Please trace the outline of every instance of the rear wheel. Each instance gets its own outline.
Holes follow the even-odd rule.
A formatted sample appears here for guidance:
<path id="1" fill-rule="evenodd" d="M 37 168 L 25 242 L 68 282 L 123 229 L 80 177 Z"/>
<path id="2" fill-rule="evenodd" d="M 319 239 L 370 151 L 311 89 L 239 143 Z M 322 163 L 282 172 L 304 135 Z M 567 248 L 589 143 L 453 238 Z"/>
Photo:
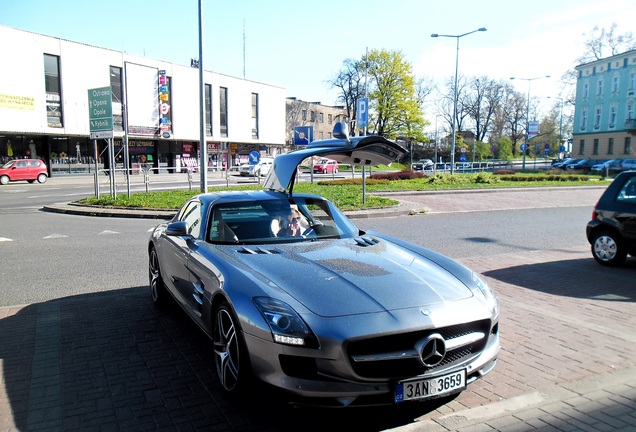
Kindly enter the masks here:
<path id="1" fill-rule="evenodd" d="M 604 231 L 597 234 L 594 238 L 591 247 L 592 253 L 596 261 L 603 265 L 611 266 L 615 266 L 619 265 L 625 261 L 627 254 L 626 250 L 622 243 L 622 239 L 616 233 L 609 231 Z"/>
<path id="2" fill-rule="evenodd" d="M 250 379 L 251 373 L 247 356 L 247 351 L 241 336 L 241 333 L 234 315 L 228 304 L 225 302 L 216 307 L 213 337 L 215 363 L 218 379 L 225 390 L 230 393 L 236 395 L 242 395 Z"/>
<path id="3" fill-rule="evenodd" d="M 152 248 L 149 254 L 149 284 L 151 297 L 155 305 L 160 306 L 166 302 L 167 292 L 161 275 L 158 258 L 156 250 Z"/>
<path id="4" fill-rule="evenodd" d="M 47 180 L 47 175 L 45 174 L 39 174 L 37 178 L 37 181 L 40 183 L 45 183 Z"/>

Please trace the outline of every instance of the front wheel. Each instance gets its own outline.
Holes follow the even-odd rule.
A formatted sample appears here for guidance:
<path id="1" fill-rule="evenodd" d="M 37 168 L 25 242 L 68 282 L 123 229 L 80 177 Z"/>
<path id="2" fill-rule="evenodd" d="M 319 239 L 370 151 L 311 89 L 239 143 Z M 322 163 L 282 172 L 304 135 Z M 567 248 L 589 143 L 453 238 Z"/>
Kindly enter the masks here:
<path id="1" fill-rule="evenodd" d="M 45 174 L 39 174 L 37 178 L 37 181 L 40 183 L 45 183 L 47 180 L 47 175 Z"/>
<path id="2" fill-rule="evenodd" d="M 247 357 L 247 351 L 244 347 L 244 343 L 241 338 L 241 333 L 233 314 L 228 304 L 224 302 L 216 308 L 213 336 L 214 353 L 217 376 L 221 384 L 226 391 L 235 395 L 240 395 L 244 393 L 243 389 L 247 387 L 250 375 L 249 364 Z"/>
<path id="3" fill-rule="evenodd" d="M 167 295 L 166 288 L 161 275 L 158 258 L 156 250 L 152 248 L 149 255 L 149 284 L 150 292 L 153 303 L 157 306 L 161 306 L 165 303 Z"/>
<path id="4" fill-rule="evenodd" d="M 595 235 L 591 247 L 591 249 L 593 256 L 598 263 L 608 266 L 615 266 L 619 265 L 625 261 L 627 254 L 626 250 L 622 243 L 622 239 L 616 233 L 608 231 L 604 231 Z"/>

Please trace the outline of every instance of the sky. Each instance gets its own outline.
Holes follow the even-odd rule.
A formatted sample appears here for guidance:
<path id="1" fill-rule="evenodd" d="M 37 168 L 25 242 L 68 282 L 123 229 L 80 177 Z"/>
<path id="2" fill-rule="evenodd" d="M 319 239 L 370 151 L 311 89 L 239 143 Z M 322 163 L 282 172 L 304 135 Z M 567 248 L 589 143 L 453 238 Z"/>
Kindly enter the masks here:
<path id="1" fill-rule="evenodd" d="M 281 0 L 202 0 L 203 66 L 206 70 L 286 88 L 287 96 L 334 106 L 338 93 L 326 83 L 335 77 L 346 59 L 362 59 L 367 50 L 380 49 L 401 51 L 405 60 L 411 63 L 415 77 L 428 77 L 441 86 L 455 74 L 455 62 L 457 58 L 459 74 L 467 77 L 484 76 L 494 79 L 527 78 L 512 81 L 518 91 L 526 93 L 530 90 L 533 98 L 559 97 L 561 89 L 560 76 L 576 65 L 575 60 L 585 51 L 583 43 L 595 26 L 608 29 L 616 22 L 618 33 L 635 32 L 636 0 L 620 0 L 604 2 L 596 0 L 536 0 L 532 1 L 470 0 L 441 1 L 419 0 L 321 0 L 315 1 Z M 199 0 L 56 0 L 0 0 L 0 24 L 46 35 L 185 65 L 199 54 Z M 451 37 L 432 38 L 430 34 L 461 35 L 483 27 L 488 30 L 459 38 Z M 552 78 L 532 79 L 547 75 Z"/>

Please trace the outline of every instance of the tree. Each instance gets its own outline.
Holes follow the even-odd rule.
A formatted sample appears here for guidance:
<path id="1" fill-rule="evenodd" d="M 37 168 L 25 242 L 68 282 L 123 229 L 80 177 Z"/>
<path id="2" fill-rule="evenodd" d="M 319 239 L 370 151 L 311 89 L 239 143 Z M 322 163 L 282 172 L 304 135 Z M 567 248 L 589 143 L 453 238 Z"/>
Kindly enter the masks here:
<path id="1" fill-rule="evenodd" d="M 418 100 L 415 81 L 410 63 L 406 62 L 401 51 L 372 50 L 368 55 L 369 95 L 370 115 L 369 122 L 372 133 L 393 139 L 399 136 L 415 137 L 418 142 L 424 140 L 423 130 L 425 123 L 422 114 L 422 108 Z"/>
<path id="2" fill-rule="evenodd" d="M 327 81 L 331 88 L 338 88 L 341 92 L 336 100 L 344 105 L 349 119 L 355 119 L 357 114 L 356 111 L 356 101 L 365 95 L 364 81 L 365 65 L 365 60 L 360 60 L 346 59 L 343 63 L 343 67 L 333 79 Z"/>
<path id="3" fill-rule="evenodd" d="M 577 60 L 578 64 L 586 63 L 612 56 L 628 51 L 636 49 L 636 43 L 631 32 L 616 34 L 617 24 L 613 23 L 608 30 L 595 26 L 590 33 L 586 34 L 587 38 L 584 43 L 585 49 L 583 53 Z"/>
<path id="4" fill-rule="evenodd" d="M 490 125 L 501 102 L 504 86 L 501 82 L 498 82 L 485 76 L 477 78 L 471 78 L 469 86 L 469 92 L 466 97 L 465 108 L 468 115 L 474 123 L 475 127 L 475 138 L 479 141 L 484 141 L 489 131 Z"/>

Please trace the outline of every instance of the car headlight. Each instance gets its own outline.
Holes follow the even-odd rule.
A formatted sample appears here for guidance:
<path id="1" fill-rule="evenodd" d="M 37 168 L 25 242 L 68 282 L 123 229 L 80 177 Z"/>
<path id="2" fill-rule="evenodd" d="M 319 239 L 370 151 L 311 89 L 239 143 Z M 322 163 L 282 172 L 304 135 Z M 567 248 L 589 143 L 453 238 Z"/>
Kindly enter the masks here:
<path id="1" fill-rule="evenodd" d="M 475 283 L 485 298 L 494 315 L 499 315 L 499 309 L 498 298 L 486 282 L 477 274 L 473 272 L 472 275 L 473 282 Z"/>
<path id="2" fill-rule="evenodd" d="M 303 319 L 287 304 L 279 300 L 268 297 L 254 297 L 253 302 L 265 319 L 272 333 L 273 340 L 278 343 L 290 345 L 317 347 L 317 340 Z"/>

